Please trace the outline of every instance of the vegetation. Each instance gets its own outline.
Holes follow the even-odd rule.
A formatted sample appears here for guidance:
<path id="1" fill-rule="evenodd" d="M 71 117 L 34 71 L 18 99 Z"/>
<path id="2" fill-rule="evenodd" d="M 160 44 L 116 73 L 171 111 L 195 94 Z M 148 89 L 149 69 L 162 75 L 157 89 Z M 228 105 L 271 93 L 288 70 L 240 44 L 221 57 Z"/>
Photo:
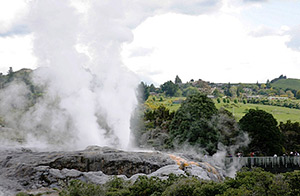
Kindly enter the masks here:
<path id="1" fill-rule="evenodd" d="M 272 87 L 276 88 L 280 88 L 285 90 L 288 89 L 300 90 L 300 80 L 298 79 L 280 79 L 272 83 Z"/>
<path id="2" fill-rule="evenodd" d="M 214 115 L 216 115 L 218 111 L 211 99 L 207 98 L 207 96 L 203 94 L 198 93 L 190 96 L 182 103 L 181 107 L 177 110 L 173 119 L 170 126 L 170 134 L 172 142 L 178 141 L 179 144 L 186 142 L 192 145 L 195 145 L 206 149 L 210 153 L 216 151 L 217 144 L 218 140 L 218 134 L 216 129 L 209 125 L 209 123 Z"/>
<path id="3" fill-rule="evenodd" d="M 253 152 L 257 152 L 262 155 L 268 155 L 281 154 L 284 152 L 283 145 L 284 139 L 283 141 L 283 136 L 281 132 L 277 126 L 277 122 L 275 118 L 270 114 L 262 110 L 258 110 L 250 109 L 248 113 L 238 122 L 242 130 L 248 133 L 251 138 L 251 142 L 248 146 L 248 150 L 247 155 L 249 151 Z"/>
<path id="4" fill-rule="evenodd" d="M 216 103 L 216 107 L 219 108 L 224 108 L 229 111 L 232 112 L 236 120 L 240 120 L 250 109 L 258 109 L 263 110 L 273 115 L 278 122 L 285 122 L 289 120 L 293 122 L 295 122 L 300 121 L 300 110 L 296 109 L 291 109 L 278 106 L 274 106 L 257 104 L 251 104 L 237 103 L 231 102 L 229 103 Z"/>
<path id="5" fill-rule="evenodd" d="M 291 121 L 287 121 L 286 123 L 281 122 L 279 126 L 279 128 L 284 136 L 284 145 L 285 149 L 290 149 L 294 151 L 292 152 L 300 152 L 300 142 L 299 144 L 300 138 L 300 126 L 299 122 L 292 123 Z"/>
<path id="6" fill-rule="evenodd" d="M 70 181 L 67 185 L 59 194 L 61 196 L 79 196 L 83 195 L 87 196 L 92 195 L 119 196 L 154 196 L 158 195 L 167 196 L 187 196 L 191 195 L 210 196 L 218 195 L 219 196 L 244 195 L 248 196 L 255 195 L 280 195 L 291 196 L 300 195 L 300 172 L 296 171 L 283 174 L 274 174 L 264 171 L 259 168 L 255 168 L 252 170 L 245 169 L 237 173 L 236 178 L 228 178 L 221 182 L 202 180 L 195 177 L 190 177 L 170 175 L 165 181 L 156 177 L 151 177 L 141 176 L 133 183 L 127 182 L 119 178 L 115 178 L 109 182 L 103 185 L 93 185 L 76 180 Z"/>

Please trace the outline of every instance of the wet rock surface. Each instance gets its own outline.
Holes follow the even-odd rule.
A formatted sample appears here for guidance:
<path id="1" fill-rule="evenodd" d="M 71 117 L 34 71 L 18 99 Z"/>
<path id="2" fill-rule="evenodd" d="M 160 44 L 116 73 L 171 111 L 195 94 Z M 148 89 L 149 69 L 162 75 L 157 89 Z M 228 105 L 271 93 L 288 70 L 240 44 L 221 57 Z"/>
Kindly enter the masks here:
<path id="1" fill-rule="evenodd" d="M 203 179 L 219 180 L 224 177 L 214 168 L 206 166 L 208 164 L 199 163 L 198 166 L 193 165 L 187 166 L 183 169 L 175 161 L 171 159 L 169 155 L 158 152 L 128 152 L 105 147 L 89 147 L 83 151 L 61 152 L 35 152 L 28 149 L 12 149 L 0 150 L 0 195 L 14 195 L 17 191 L 34 190 L 44 188 L 60 188 L 63 184 L 72 179 L 78 179 L 87 182 L 91 182 L 97 184 L 104 184 L 115 176 L 128 180 L 134 181 L 141 175 L 156 176 L 164 179 L 171 173 L 178 175 L 195 175 Z M 4 192 L 9 190 L 10 194 Z"/>

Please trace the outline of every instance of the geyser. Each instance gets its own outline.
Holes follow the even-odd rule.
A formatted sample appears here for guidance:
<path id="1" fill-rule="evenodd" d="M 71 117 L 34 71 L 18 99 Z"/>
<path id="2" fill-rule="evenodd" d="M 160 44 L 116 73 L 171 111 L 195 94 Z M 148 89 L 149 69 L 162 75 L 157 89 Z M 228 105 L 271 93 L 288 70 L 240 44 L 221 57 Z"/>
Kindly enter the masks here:
<path id="1" fill-rule="evenodd" d="M 39 119 L 35 124 L 43 123 L 50 118 L 54 120 L 47 128 L 47 133 L 52 139 L 58 131 L 61 136 L 66 135 L 72 139 L 77 148 L 82 148 L 88 145 L 105 145 L 123 148 L 128 147 L 130 132 L 129 125 L 131 113 L 137 104 L 135 90 L 138 81 L 134 74 L 126 70 L 122 65 L 120 56 L 121 44 L 132 39 L 131 31 L 119 21 L 122 17 L 122 8 L 115 8 L 107 12 L 107 7 L 114 7 L 118 5 L 116 1 L 91 1 L 87 12 L 79 14 L 75 8 L 71 6 L 69 1 L 57 1 L 47 0 L 45 1 L 35 1 L 31 3 L 30 19 L 31 29 L 34 33 L 34 51 L 38 59 L 39 67 L 43 67 L 35 76 L 37 83 L 47 86 L 46 94 L 40 101 L 34 112 L 40 110 L 39 116 L 43 116 L 46 112 L 53 111 L 50 115 L 46 115 L 44 119 Z M 85 48 L 85 54 L 79 52 L 75 49 L 78 45 Z M 51 108 L 40 109 L 46 104 Z M 70 138 L 61 138 L 66 141 Z M 56 118 L 59 113 L 60 119 Z"/>
<path id="2" fill-rule="evenodd" d="M 122 1 L 95 1 L 89 2 L 89 8 L 87 12 L 81 13 L 66 0 L 56 1 L 52 0 L 30 1 L 30 10 L 28 18 L 30 28 L 33 33 L 34 53 L 38 61 L 38 69 L 34 71 L 33 78 L 34 85 L 44 89 L 42 95 L 33 106 L 28 107 L 26 93 L 19 93 L 28 91 L 25 86 L 17 82 L 8 87 L 6 92 L 2 92 L 3 98 L 8 94 L 17 98 L 13 100 L 9 100 L 11 104 L 3 104 L 2 111 L 5 120 L 16 132 L 20 132 L 30 146 L 34 140 L 35 144 L 60 148 L 81 149 L 89 145 L 112 146 L 123 148 L 128 148 L 130 132 L 129 125 L 131 114 L 137 103 L 136 95 L 137 77 L 122 65 L 120 54 L 121 44 L 132 39 L 131 31 L 122 22 L 123 12 L 120 6 Z M 20 105 L 17 113 L 10 105 Z M 84 52 L 77 52 L 84 49 Z M 107 11 L 108 6 L 111 10 Z"/>
<path id="3" fill-rule="evenodd" d="M 182 1 L 157 1 L 147 2 L 132 0 L 127 1 L 117 0 L 105 0 L 101 1 L 87 0 L 32 0 L 28 2 L 29 11 L 26 20 L 33 37 L 33 50 L 37 59 L 38 69 L 34 71 L 33 78 L 34 85 L 43 90 L 43 94 L 32 104 L 27 95 L 28 87 L 20 82 L 14 82 L 10 86 L 0 93 L 1 105 L 0 114 L 10 129 L 6 133 L 8 138 L 21 141 L 29 146 L 71 149 L 82 149 L 89 145 L 110 146 L 124 149 L 130 145 L 130 117 L 137 104 L 136 93 L 136 88 L 139 81 L 137 77 L 123 66 L 120 53 L 122 49 L 122 44 L 132 41 L 133 37 L 131 30 L 148 17 L 158 13 L 160 14 L 168 12 L 198 14 L 219 8 L 219 1 L 201 0 L 195 0 L 183 6 Z M 15 98 L 10 100 L 7 95 Z M 3 136 L 0 143 L 4 144 Z"/>

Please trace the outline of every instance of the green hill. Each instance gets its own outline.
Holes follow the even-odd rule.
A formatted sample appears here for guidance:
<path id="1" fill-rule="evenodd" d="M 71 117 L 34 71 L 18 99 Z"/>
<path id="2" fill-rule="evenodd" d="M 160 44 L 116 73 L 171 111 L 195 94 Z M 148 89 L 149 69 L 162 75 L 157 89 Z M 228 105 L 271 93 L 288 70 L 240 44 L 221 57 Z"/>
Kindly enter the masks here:
<path id="1" fill-rule="evenodd" d="M 217 108 L 219 109 L 219 108 L 223 107 L 227 110 L 231 112 L 232 112 L 236 119 L 237 120 L 241 119 L 247 112 L 250 109 L 255 109 L 257 108 L 265 111 L 272 114 L 276 119 L 279 122 L 287 122 L 285 121 L 290 120 L 293 122 L 300 122 L 300 110 L 298 109 L 293 109 L 282 107 L 257 104 L 249 104 L 237 103 L 237 104 L 232 102 L 228 104 L 229 103 L 219 103 L 218 104 L 216 100 L 214 100 Z M 147 109 L 151 109 L 153 110 L 157 108 L 161 105 L 163 105 L 171 111 L 177 111 L 177 109 L 181 106 L 181 102 L 185 100 L 185 97 L 164 97 L 158 98 L 154 96 L 149 96 L 148 100 L 145 103 Z"/>
<path id="2" fill-rule="evenodd" d="M 288 89 L 300 90 L 300 79 L 281 79 L 279 80 L 278 80 L 273 83 L 271 83 L 272 87 L 279 88 L 281 88 L 285 90 Z"/>

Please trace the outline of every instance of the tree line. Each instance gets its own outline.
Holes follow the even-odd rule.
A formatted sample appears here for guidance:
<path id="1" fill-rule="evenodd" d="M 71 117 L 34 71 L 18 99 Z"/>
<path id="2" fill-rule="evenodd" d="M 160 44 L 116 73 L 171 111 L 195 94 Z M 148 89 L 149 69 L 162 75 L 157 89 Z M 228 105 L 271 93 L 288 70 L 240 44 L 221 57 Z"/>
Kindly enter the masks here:
<path id="1" fill-rule="evenodd" d="M 245 133 L 249 136 L 250 142 L 248 146 L 237 148 L 235 151 L 243 152 L 243 154 L 248 155 L 253 152 L 258 155 L 265 156 L 281 155 L 285 153 L 294 152 L 300 152 L 300 126 L 299 122 L 293 122 L 289 121 L 279 124 L 273 115 L 263 110 L 255 109 L 251 109 L 237 122 L 231 113 L 223 108 L 217 109 L 213 101 L 204 94 L 197 92 L 190 95 L 184 100 L 179 108 L 176 112 L 171 112 L 163 105 L 153 110 L 144 108 L 139 111 L 139 122 L 132 127 L 136 137 L 136 144 L 141 147 L 152 147 L 159 150 L 166 150 L 179 148 L 184 145 L 188 145 L 192 146 L 206 154 L 214 154 L 217 150 L 219 144 L 223 144 L 226 148 L 228 154 L 233 154 L 231 147 L 246 142 Z"/>

